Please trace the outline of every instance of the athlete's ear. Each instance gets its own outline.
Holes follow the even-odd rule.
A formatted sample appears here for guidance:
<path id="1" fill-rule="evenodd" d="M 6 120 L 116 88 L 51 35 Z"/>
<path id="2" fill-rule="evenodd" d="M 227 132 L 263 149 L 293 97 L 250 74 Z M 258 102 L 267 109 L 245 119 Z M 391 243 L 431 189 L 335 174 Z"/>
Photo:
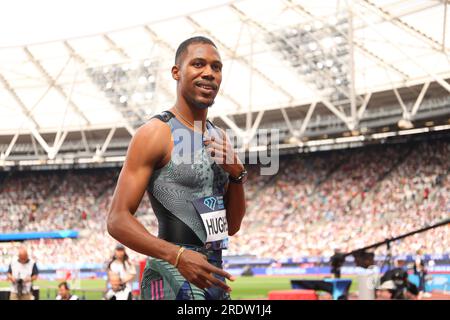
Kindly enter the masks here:
<path id="1" fill-rule="evenodd" d="M 178 65 L 174 65 L 171 70 L 172 76 L 173 79 L 177 81 L 180 80 L 180 69 Z"/>

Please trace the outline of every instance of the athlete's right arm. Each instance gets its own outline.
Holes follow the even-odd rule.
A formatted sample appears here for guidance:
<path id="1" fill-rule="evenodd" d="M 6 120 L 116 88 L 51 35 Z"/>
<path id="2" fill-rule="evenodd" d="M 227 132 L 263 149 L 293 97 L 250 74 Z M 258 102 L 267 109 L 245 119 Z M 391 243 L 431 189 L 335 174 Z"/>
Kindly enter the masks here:
<path id="1" fill-rule="evenodd" d="M 161 259 L 175 265 L 177 253 L 180 247 L 150 234 L 144 226 L 133 216 L 144 194 L 149 180 L 154 170 L 162 165 L 171 151 L 170 138 L 171 140 L 170 128 L 164 123 L 155 119 L 140 127 L 132 138 L 123 167 L 120 173 L 108 215 L 107 226 L 109 234 L 121 243 L 130 248 L 145 255 Z M 225 283 L 212 276 L 212 272 L 233 280 L 232 276 L 223 270 L 208 263 L 205 256 L 194 251 L 186 250 L 179 259 L 178 270 L 188 281 L 201 288 L 209 287 L 214 284 L 228 291 L 231 290 Z"/>
<path id="2" fill-rule="evenodd" d="M 107 220 L 107 226 L 109 234 L 121 243 L 134 250 L 143 254 L 168 261 L 172 261 L 176 255 L 178 250 L 177 246 L 157 238 L 149 233 L 146 229 L 133 215 L 136 211 L 145 192 L 149 179 L 154 169 L 163 158 L 166 153 L 167 146 L 170 141 L 170 129 L 166 124 L 158 120 L 154 119 L 139 128 L 131 140 L 127 153 L 126 159 L 120 173 L 115 191 L 113 197 Z"/>

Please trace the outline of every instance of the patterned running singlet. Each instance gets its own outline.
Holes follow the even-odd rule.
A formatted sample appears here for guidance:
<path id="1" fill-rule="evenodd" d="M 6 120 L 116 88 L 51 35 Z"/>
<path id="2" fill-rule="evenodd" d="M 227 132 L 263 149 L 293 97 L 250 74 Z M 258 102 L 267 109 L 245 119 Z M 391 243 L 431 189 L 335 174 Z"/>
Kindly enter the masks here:
<path id="1" fill-rule="evenodd" d="M 201 218 L 193 204 L 193 200 L 210 196 L 224 196 L 225 186 L 228 181 L 228 174 L 210 158 L 203 144 L 203 137 L 201 133 L 193 131 L 180 122 L 172 113 L 166 111 L 156 117 L 169 125 L 174 145 L 169 162 L 161 168 L 154 171 L 148 185 L 147 190 L 153 209 L 158 220 L 158 237 L 175 244 L 184 246 L 188 249 L 197 251 L 207 256 L 208 262 L 220 268 L 222 267 L 222 249 L 227 249 L 227 239 L 217 242 L 206 242 L 207 234 Z M 221 300 L 230 298 L 228 293 L 221 289 L 215 287 L 205 290 L 200 289 L 186 280 L 173 265 L 163 260 L 149 257 L 143 275 L 141 286 L 141 299 L 161 300 L 165 299 L 198 300 L 213 299 Z M 207 129 L 210 136 L 220 136 L 221 132 L 207 120 Z M 219 279 L 226 281 L 223 277 L 215 275 Z"/>

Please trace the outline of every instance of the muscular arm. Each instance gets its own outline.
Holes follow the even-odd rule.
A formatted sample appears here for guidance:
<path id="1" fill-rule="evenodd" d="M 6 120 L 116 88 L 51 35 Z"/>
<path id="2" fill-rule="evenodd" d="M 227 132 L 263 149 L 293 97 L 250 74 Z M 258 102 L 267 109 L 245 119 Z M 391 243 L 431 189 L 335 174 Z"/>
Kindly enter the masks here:
<path id="1" fill-rule="evenodd" d="M 134 250 L 143 254 L 168 261 L 168 262 L 174 264 L 179 247 L 156 237 L 149 233 L 146 229 L 133 215 L 137 209 L 146 189 L 148 181 L 153 171 L 163 159 L 167 153 L 167 142 L 170 141 L 170 129 L 166 124 L 156 120 L 152 120 L 137 130 L 130 143 L 125 162 L 121 171 L 113 197 L 107 221 L 107 226 L 109 234 L 121 243 Z"/>
<path id="2" fill-rule="evenodd" d="M 168 147 L 170 140 L 170 128 L 158 120 L 153 120 L 139 129 L 131 141 L 125 162 L 119 177 L 108 216 L 107 223 L 108 231 L 112 237 L 128 247 L 143 254 L 164 260 L 174 265 L 180 247 L 152 235 L 146 229 L 133 215 L 137 209 L 147 186 L 148 181 L 155 168 L 166 162 L 167 158 L 171 151 L 171 147 Z M 179 258 L 178 269 L 181 275 L 185 277 L 188 281 L 203 289 L 215 285 L 229 292 L 231 289 L 226 283 L 211 275 L 215 273 L 233 281 L 234 279 L 229 273 L 208 263 L 205 255 L 191 250 L 185 250 Z"/>
<path id="3" fill-rule="evenodd" d="M 239 231 L 242 221 L 246 211 L 245 193 L 243 184 L 236 184 L 229 182 L 228 185 L 227 190 L 225 195 L 226 211 L 228 227 L 228 234 L 231 236 L 235 234 Z M 236 173 L 231 175 L 235 177 L 239 175 L 242 171 L 244 167 L 236 165 Z"/>

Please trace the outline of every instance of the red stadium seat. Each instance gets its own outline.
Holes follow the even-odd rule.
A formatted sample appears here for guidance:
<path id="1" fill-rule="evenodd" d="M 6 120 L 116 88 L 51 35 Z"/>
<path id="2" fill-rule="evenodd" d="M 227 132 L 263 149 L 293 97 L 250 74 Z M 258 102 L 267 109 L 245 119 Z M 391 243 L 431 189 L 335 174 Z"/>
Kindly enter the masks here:
<path id="1" fill-rule="evenodd" d="M 278 290 L 270 291 L 268 295 L 268 299 L 271 300 L 318 300 L 318 296 L 314 290 L 309 290 L 298 289 L 294 290 Z"/>

